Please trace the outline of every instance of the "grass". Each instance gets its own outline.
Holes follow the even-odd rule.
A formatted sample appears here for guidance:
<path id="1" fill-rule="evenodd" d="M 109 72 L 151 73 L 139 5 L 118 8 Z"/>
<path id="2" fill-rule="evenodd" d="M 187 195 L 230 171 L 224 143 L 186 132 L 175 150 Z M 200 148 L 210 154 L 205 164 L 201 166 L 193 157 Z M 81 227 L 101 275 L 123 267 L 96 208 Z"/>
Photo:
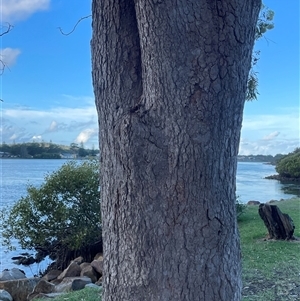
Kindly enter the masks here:
<path id="1" fill-rule="evenodd" d="M 243 301 L 277 301 L 300 300 L 300 241 L 270 241 L 266 240 L 268 232 L 263 222 L 258 214 L 258 206 L 248 206 L 245 214 L 242 215 L 239 220 L 239 227 L 241 240 L 243 273 Z M 300 199 L 292 199 L 275 203 L 283 213 L 288 213 L 293 220 L 295 225 L 295 236 L 300 238 Z"/>
<path id="2" fill-rule="evenodd" d="M 60 296 L 52 299 L 50 300 L 57 301 L 101 301 L 101 298 L 102 290 L 97 289 L 93 288 L 88 288 L 88 287 L 81 290 L 73 292 L 63 294 Z M 43 299 L 35 299 L 33 300 L 40 301 L 44 301 L 45 299 L 41 298 Z"/>
<path id="3" fill-rule="evenodd" d="M 258 214 L 258 206 L 247 206 L 246 212 L 240 216 L 238 224 L 240 233 L 241 241 L 243 272 L 243 284 L 244 284 L 242 301 L 279 301 L 300 300 L 300 241 L 270 241 L 266 240 L 268 232 L 263 222 Z M 288 213 L 293 220 L 295 225 L 295 236 L 300 238 L 300 199 L 293 199 L 275 203 L 283 213 Z M 59 301 L 101 301 L 101 291 L 90 288 L 79 291 L 66 294 L 52 300 Z"/>

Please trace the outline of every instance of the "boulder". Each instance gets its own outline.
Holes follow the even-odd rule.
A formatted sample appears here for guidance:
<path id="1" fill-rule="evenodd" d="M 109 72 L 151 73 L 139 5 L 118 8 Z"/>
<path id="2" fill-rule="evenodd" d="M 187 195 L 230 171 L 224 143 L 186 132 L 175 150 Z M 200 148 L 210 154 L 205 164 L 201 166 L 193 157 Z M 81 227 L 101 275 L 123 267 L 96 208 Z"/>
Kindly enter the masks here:
<path id="1" fill-rule="evenodd" d="M 63 271 L 55 270 L 50 270 L 46 275 L 41 278 L 47 281 L 51 281 L 57 278 L 62 272 Z"/>
<path id="2" fill-rule="evenodd" d="M 0 284 L 0 289 L 6 290 L 12 297 L 14 301 L 27 301 L 27 296 L 32 292 L 34 288 L 40 280 L 40 278 L 25 278 L 23 279 L 11 280 L 5 281 L 1 281 Z"/>
<path id="3" fill-rule="evenodd" d="M 0 290 L 0 301 L 13 301 L 13 299 L 11 295 L 5 290 Z"/>
<path id="4" fill-rule="evenodd" d="M 13 280 L 22 279 L 26 278 L 26 277 L 25 273 L 21 270 L 16 268 L 12 268 L 11 270 L 5 270 L 1 273 L 0 274 L 0 281 L 4 281 Z"/>
<path id="5" fill-rule="evenodd" d="M 73 277 L 80 276 L 81 270 L 81 269 L 77 262 L 73 261 L 57 278 L 58 280 L 62 279 L 66 277 Z"/>
<path id="6" fill-rule="evenodd" d="M 99 277 L 97 273 L 93 267 L 90 264 L 82 268 L 80 275 L 81 276 L 85 276 L 91 279 L 91 280 L 94 284 L 98 279 Z"/>
<path id="7" fill-rule="evenodd" d="M 40 298 L 44 300 L 45 298 L 45 300 L 52 299 L 56 298 L 66 293 L 51 293 L 43 294 L 45 293 L 40 293 L 34 296 L 29 297 L 28 300 L 29 301 L 37 299 L 41 299 Z"/>
<path id="8" fill-rule="evenodd" d="M 92 283 L 91 279 L 87 277 L 65 277 L 61 283 L 55 286 L 55 292 L 64 292 L 75 291 L 80 290 L 84 288 L 86 284 Z"/>
<path id="9" fill-rule="evenodd" d="M 247 205 L 260 205 L 260 202 L 259 201 L 251 200 L 249 201 L 248 201 Z"/>
<path id="10" fill-rule="evenodd" d="M 103 258 L 102 256 L 102 260 L 94 260 L 91 262 L 91 266 L 95 269 L 95 271 L 101 275 L 103 275 Z"/>
<path id="11" fill-rule="evenodd" d="M 84 261 L 83 257 L 81 256 L 76 258 L 72 261 L 75 262 L 79 265 L 83 263 Z"/>
<path id="12" fill-rule="evenodd" d="M 95 284 L 95 285 L 102 286 L 102 275 Z"/>
<path id="13" fill-rule="evenodd" d="M 91 284 L 88 284 L 84 287 L 87 288 L 92 288 L 100 290 L 102 290 L 102 287 L 93 283 L 89 283 Z"/>
<path id="14" fill-rule="evenodd" d="M 97 253 L 94 258 L 94 260 L 99 260 L 103 261 L 103 257 L 102 253 Z"/>
<path id="15" fill-rule="evenodd" d="M 28 299 L 29 301 L 32 300 L 42 293 L 43 294 L 51 293 L 54 292 L 55 288 L 55 285 L 43 279 L 41 279 L 37 285 L 35 287 L 33 291 L 33 292 L 28 295 Z"/>
<path id="16" fill-rule="evenodd" d="M 55 291 L 55 285 L 43 279 L 41 279 L 37 285 L 35 287 L 33 291 L 33 293 L 51 293 Z"/>
<path id="17" fill-rule="evenodd" d="M 84 262 L 80 264 L 81 271 L 82 270 L 86 267 L 91 265 L 89 264 L 91 263 L 86 262 Z"/>
<path id="18" fill-rule="evenodd" d="M 278 202 L 277 200 L 270 200 L 268 203 L 270 204 Z"/>

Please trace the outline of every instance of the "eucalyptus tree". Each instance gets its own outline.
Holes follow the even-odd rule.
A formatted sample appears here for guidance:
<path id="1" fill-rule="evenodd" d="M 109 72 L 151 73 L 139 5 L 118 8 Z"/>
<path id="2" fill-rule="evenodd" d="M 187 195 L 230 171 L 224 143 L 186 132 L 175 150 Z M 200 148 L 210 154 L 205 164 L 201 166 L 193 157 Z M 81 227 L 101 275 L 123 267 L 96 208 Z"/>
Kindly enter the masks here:
<path id="1" fill-rule="evenodd" d="M 241 281 L 240 249 L 235 210 L 235 184 L 237 159 L 244 104 L 258 17 L 261 6 L 261 0 L 224 0 L 220 1 L 188 0 L 93 0 L 92 17 L 93 26 L 92 51 L 93 82 L 100 127 L 99 134 L 101 153 L 101 197 L 104 249 L 104 301 L 117 300 L 164 300 L 181 301 L 188 300 L 231 301 L 240 300 L 242 286 Z"/>

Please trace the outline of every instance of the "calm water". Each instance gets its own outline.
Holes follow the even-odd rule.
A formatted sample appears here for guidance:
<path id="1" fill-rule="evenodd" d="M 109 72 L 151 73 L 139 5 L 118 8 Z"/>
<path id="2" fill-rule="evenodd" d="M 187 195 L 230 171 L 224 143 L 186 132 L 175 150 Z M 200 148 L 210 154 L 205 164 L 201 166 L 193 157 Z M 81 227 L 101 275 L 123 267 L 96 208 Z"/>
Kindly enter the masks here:
<path id="1" fill-rule="evenodd" d="M 5 207 L 9 207 L 22 196 L 26 196 L 26 188 L 29 183 L 37 186 L 43 183 L 45 175 L 54 171 L 60 168 L 67 160 L 33 160 L 11 159 L 0 159 L 0 189 L 0 210 Z M 281 184 L 275 180 L 267 180 L 263 177 L 276 173 L 274 166 L 261 163 L 249 163 L 241 162 L 238 164 L 237 181 L 237 194 L 242 202 L 247 202 L 250 200 L 257 200 L 261 202 L 266 202 L 273 199 L 279 200 L 283 198 L 290 198 L 294 196 L 300 196 L 300 189 L 299 185 L 291 184 Z M 18 267 L 12 262 L 11 257 L 18 255 L 22 251 L 18 250 L 6 253 L 0 242 L 0 272 L 6 268 Z M 49 260 L 44 263 L 31 265 L 30 267 L 18 266 L 25 271 L 27 276 L 32 276 L 42 270 L 50 262 Z M 18 248 L 17 242 L 14 242 L 15 246 Z"/>

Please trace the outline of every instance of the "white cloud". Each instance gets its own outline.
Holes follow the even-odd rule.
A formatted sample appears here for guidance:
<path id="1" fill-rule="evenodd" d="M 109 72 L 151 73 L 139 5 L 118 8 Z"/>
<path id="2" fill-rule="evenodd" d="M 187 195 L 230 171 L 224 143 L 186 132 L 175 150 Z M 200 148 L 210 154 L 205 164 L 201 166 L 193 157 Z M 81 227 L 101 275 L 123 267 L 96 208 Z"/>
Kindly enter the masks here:
<path id="1" fill-rule="evenodd" d="M 21 20 L 25 19 L 34 13 L 38 11 L 46 10 L 49 8 L 50 0 L 2 0 L 1 3 L 2 22 L 14 22 L 18 20 Z"/>
<path id="2" fill-rule="evenodd" d="M 56 121 L 52 121 L 48 129 L 48 131 L 52 132 L 56 130 L 57 128 L 57 122 Z"/>
<path id="3" fill-rule="evenodd" d="M 2 140 L 11 143 L 14 139 L 16 143 L 29 142 L 40 137 L 45 141 L 52 141 L 53 143 L 69 145 L 72 142 L 78 138 L 79 142 L 90 143 L 85 147 L 90 147 L 93 145 L 98 145 L 98 137 L 97 133 L 98 129 L 98 121 L 95 105 L 88 105 L 81 107 L 56 107 L 48 109 L 26 108 L 13 106 L 10 104 L 4 103 L 1 111 L 2 119 L 1 132 Z"/>
<path id="4" fill-rule="evenodd" d="M 276 131 L 271 133 L 270 134 L 263 137 L 263 140 L 272 140 L 277 137 L 280 133 L 281 132 Z"/>
<path id="5" fill-rule="evenodd" d="M 281 114 L 267 115 L 255 115 L 245 116 L 244 118 L 241 136 L 240 149 L 239 154 L 244 155 L 259 154 L 270 155 L 275 155 L 279 153 L 288 153 L 292 151 L 300 145 L 299 128 L 299 108 L 285 108 Z"/>
<path id="6" fill-rule="evenodd" d="M 5 48 L 4 49 L 0 49 L 0 59 L 4 67 L 11 67 L 16 62 L 17 58 L 21 52 L 19 49 Z"/>
<path id="7" fill-rule="evenodd" d="M 35 140 L 41 140 L 42 138 L 42 136 L 40 135 L 35 135 L 37 136 L 33 136 L 32 139 L 33 140 L 37 141 Z"/>
<path id="8" fill-rule="evenodd" d="M 92 137 L 98 134 L 98 129 L 94 128 L 88 128 L 90 129 L 85 129 L 79 133 L 75 140 L 75 143 L 85 143 Z"/>

